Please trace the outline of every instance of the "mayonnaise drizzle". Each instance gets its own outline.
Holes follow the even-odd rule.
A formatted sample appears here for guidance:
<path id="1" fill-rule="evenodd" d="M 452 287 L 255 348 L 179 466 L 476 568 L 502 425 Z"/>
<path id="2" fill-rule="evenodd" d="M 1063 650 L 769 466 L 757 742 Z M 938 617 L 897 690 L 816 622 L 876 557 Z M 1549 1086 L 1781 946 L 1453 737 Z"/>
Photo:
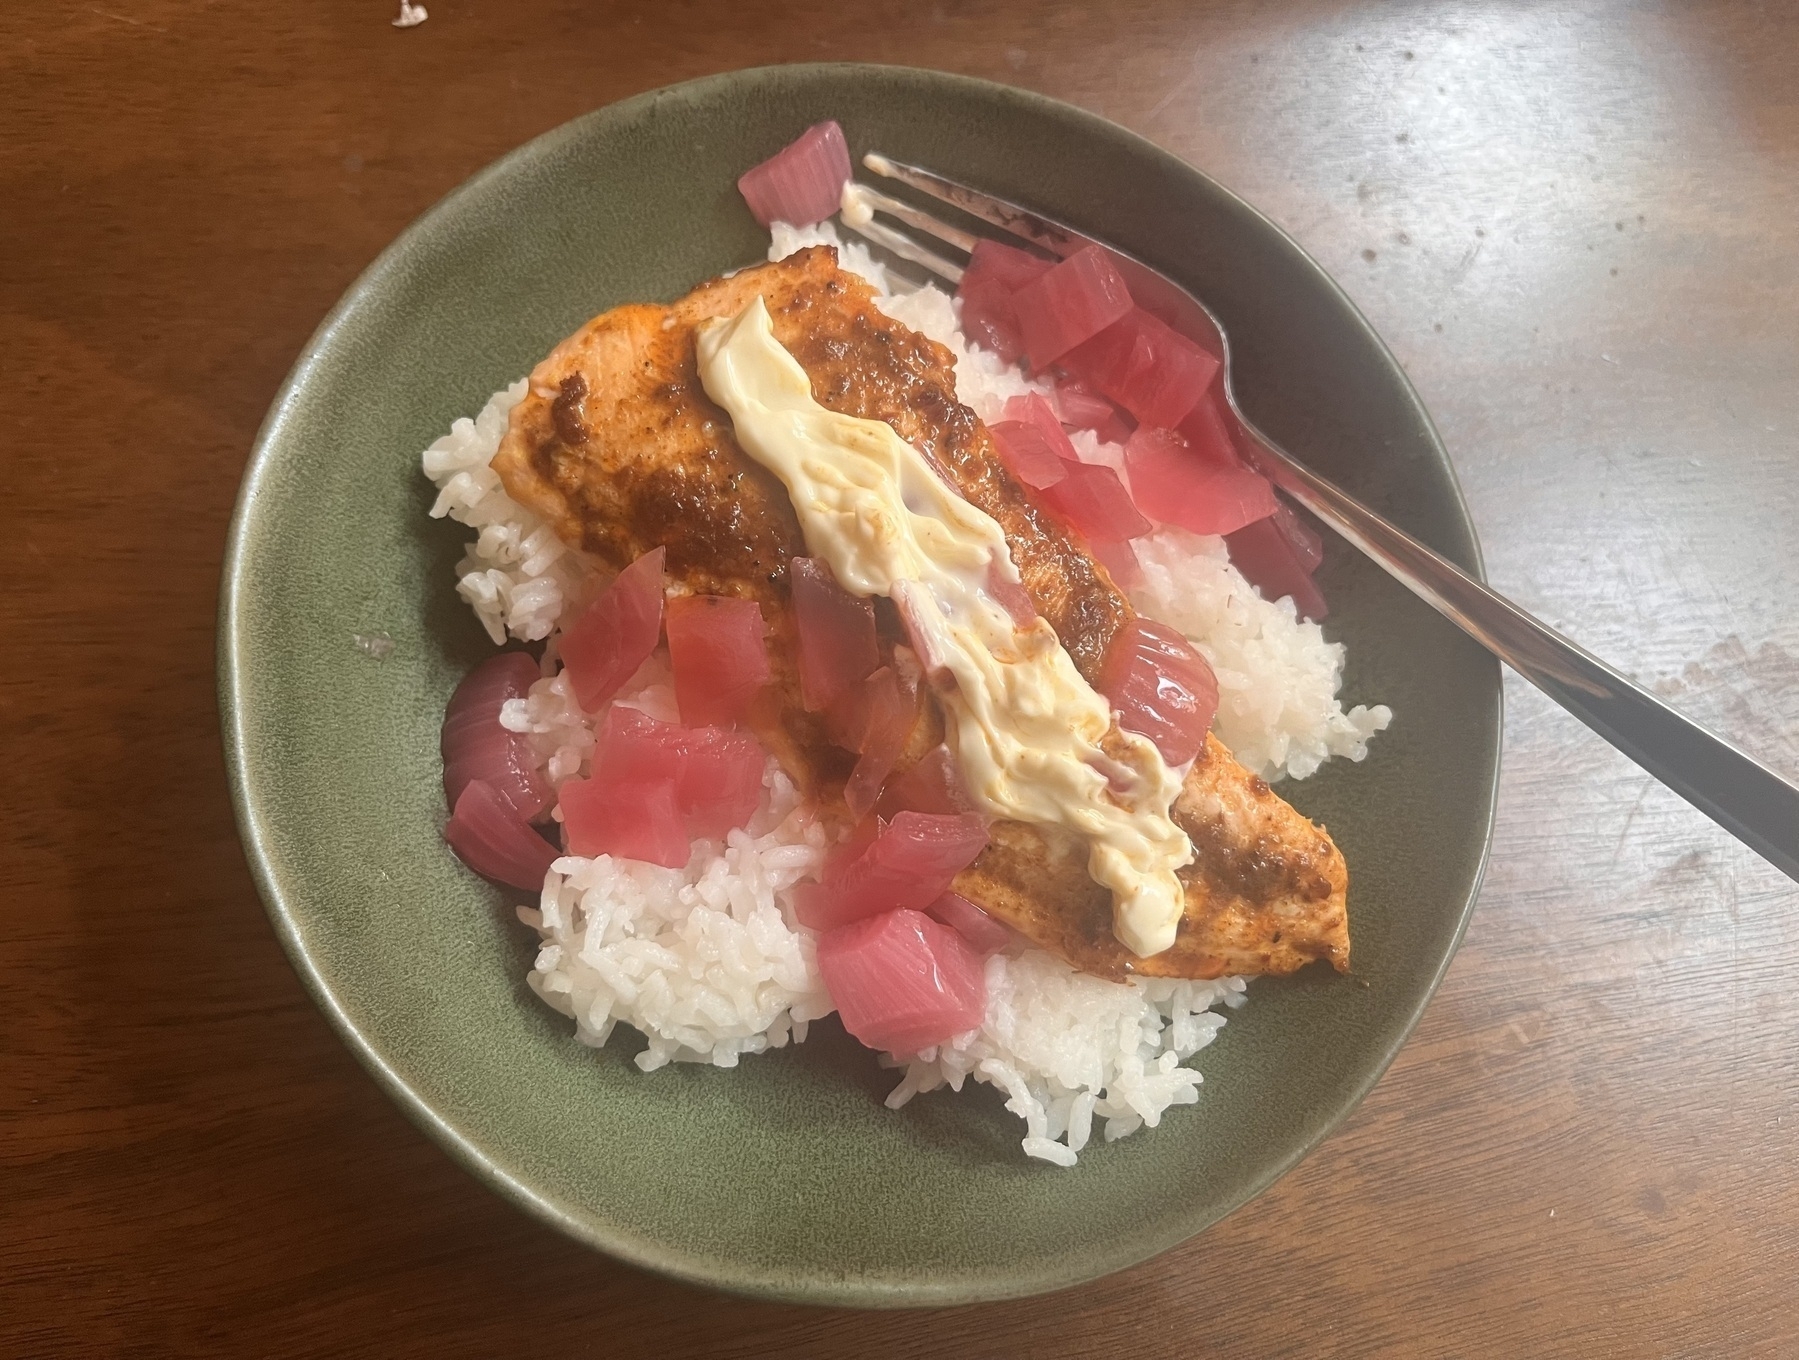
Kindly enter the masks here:
<path id="1" fill-rule="evenodd" d="M 1015 586 L 1021 581 L 999 524 L 941 480 L 922 456 L 887 424 L 831 412 L 814 401 L 806 372 L 775 338 L 767 310 L 759 297 L 734 318 L 703 322 L 698 333 L 699 372 L 707 394 L 731 415 L 740 447 L 785 483 L 811 553 L 827 559 L 842 586 L 860 596 L 887 595 L 902 601 L 925 650 L 955 681 L 940 688 L 952 748 L 976 804 L 991 817 L 1069 830 L 1088 842 L 1090 875 L 1114 894 L 1114 933 L 1140 957 L 1160 953 L 1173 943 L 1184 897 L 1174 871 L 1191 860 L 1192 845 L 1168 815 L 1181 783 L 1148 739 L 1122 733 L 1127 759 L 1114 761 L 1099 746 L 1112 724 L 1110 705 L 1083 679 L 1047 621 L 1039 617 L 1021 629 L 987 588 L 994 575 Z"/>

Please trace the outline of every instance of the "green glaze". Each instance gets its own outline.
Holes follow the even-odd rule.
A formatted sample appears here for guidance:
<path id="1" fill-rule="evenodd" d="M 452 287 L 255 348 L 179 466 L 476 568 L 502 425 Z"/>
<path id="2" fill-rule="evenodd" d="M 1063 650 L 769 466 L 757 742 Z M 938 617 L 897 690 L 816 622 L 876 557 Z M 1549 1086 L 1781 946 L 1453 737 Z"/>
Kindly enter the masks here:
<path id="1" fill-rule="evenodd" d="M 353 286 L 305 350 L 263 427 L 239 501 L 223 584 L 220 669 L 225 732 L 243 838 L 278 933 L 330 1021 L 403 1109 L 482 1180 L 576 1238 L 639 1265 L 743 1293 L 841 1305 L 949 1304 L 1055 1289 L 1137 1262 L 1199 1231 L 1270 1184 L 1337 1125 L 1387 1066 L 1441 977 L 1472 908 L 1488 839 L 1501 723 L 1497 667 L 1486 655 L 1341 543 L 1330 543 L 1321 580 L 1335 610 L 1327 631 L 1350 645 L 1346 699 L 1391 703 L 1398 718 L 1362 765 L 1339 764 L 1284 793 L 1334 833 L 1352 869 L 1353 977 L 1320 970 L 1251 985 L 1252 1002 L 1200 1056 L 1201 1102 L 1114 1146 L 1095 1142 L 1070 1172 L 1022 1158 L 1019 1126 L 992 1091 L 924 1096 L 896 1115 L 879 1104 L 892 1079 L 828 1020 L 806 1044 L 722 1070 L 683 1066 L 641 1076 L 625 1035 L 595 1053 L 524 987 L 532 947 L 507 898 L 464 871 L 442 845 L 438 720 L 455 681 L 489 646 L 451 587 L 466 529 L 425 517 L 433 494 L 417 463 L 426 444 L 594 313 L 626 301 L 673 298 L 700 280 L 759 257 L 765 240 L 737 198 L 733 178 L 817 119 L 839 118 L 857 154 L 872 146 L 1041 207 L 1163 268 L 1210 303 L 1234 337 L 1245 409 L 1286 445 L 1465 566 L 1478 567 L 1476 543 L 1447 458 L 1399 367 L 1334 283 L 1271 223 L 1193 168 L 1100 118 L 1022 91 L 936 73 L 869 66 L 799 66 L 734 73 L 647 94 L 567 124 L 508 156 L 427 212 Z M 358 650 L 351 635 L 382 631 L 396 644 L 384 661 Z"/>

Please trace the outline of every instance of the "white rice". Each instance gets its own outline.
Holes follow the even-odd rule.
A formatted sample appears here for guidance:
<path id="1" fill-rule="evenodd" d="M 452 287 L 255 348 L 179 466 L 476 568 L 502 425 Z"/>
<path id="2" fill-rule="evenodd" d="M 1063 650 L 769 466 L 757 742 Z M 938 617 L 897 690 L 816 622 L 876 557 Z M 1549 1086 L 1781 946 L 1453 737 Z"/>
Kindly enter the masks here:
<path id="1" fill-rule="evenodd" d="M 1240 763 L 1268 779 L 1307 777 L 1333 755 L 1362 761 L 1370 737 L 1390 725 L 1392 713 L 1387 706 L 1357 706 L 1345 713 L 1338 697 L 1345 647 L 1325 641 L 1320 625 L 1299 619 L 1291 598 L 1268 602 L 1230 565 L 1224 540 L 1165 525 L 1135 544 L 1145 579 L 1129 595 L 1140 613 L 1173 626 L 1191 639 L 1212 665 L 1221 695 L 1214 730 Z"/>
<path id="2" fill-rule="evenodd" d="M 761 805 L 747 828 L 730 832 L 725 842 L 699 841 L 686 868 L 678 870 L 608 856 L 559 858 L 547 876 L 537 912 L 521 908 L 519 917 L 539 931 L 543 944 L 527 981 L 547 1003 L 575 1019 L 577 1039 L 596 1047 L 604 1044 L 621 1018 L 644 1034 L 649 1044 L 634 1060 L 646 1072 L 676 1060 L 732 1067 L 740 1057 L 805 1039 L 807 1023 L 834 1010 L 815 965 L 815 935 L 793 922 L 788 890 L 801 879 L 817 875 L 828 847 L 826 836 L 771 759 Z"/>
<path id="3" fill-rule="evenodd" d="M 507 634 L 527 642 L 546 639 L 571 604 L 578 602 L 592 572 L 540 519 L 508 498 L 490 463 L 505 433 L 510 411 L 526 394 L 527 380 L 522 378 L 494 395 L 476 418 L 455 420 L 450 433 L 434 442 L 423 456 L 423 469 L 440 490 L 430 513 L 433 518 L 449 516 L 480 531 L 456 567 L 458 592 L 473 609 L 496 644 L 504 644 Z"/>
<path id="4" fill-rule="evenodd" d="M 792 887 L 818 872 L 828 847 L 825 833 L 771 758 L 760 807 L 748 826 L 720 841 L 697 841 L 687 867 L 674 870 L 608 856 L 558 858 L 547 877 L 538 909 L 518 912 L 542 940 L 528 983 L 546 1002 L 574 1019 L 577 1039 L 599 1047 L 622 1020 L 649 1041 L 635 1062 L 646 1072 L 676 1060 L 735 1066 L 741 1056 L 805 1040 L 808 1024 L 835 1009 L 815 966 L 815 937 L 793 916 Z M 987 960 L 988 1007 L 981 1028 L 903 1062 L 884 1054 L 881 1062 L 905 1071 L 886 1103 L 896 1109 L 918 1094 L 975 1080 L 998 1087 L 1025 1126 L 1024 1152 L 1059 1165 L 1073 1165 L 1099 1119 L 1108 1141 L 1157 1124 L 1168 1107 L 1196 1102 L 1202 1075 L 1184 1063 L 1211 1040 L 1245 996 L 1245 980 L 1110 982 L 1082 974 L 1042 950 L 1019 947 Z M 1137 544 L 1145 579 L 1131 596 L 1140 611 L 1182 630 L 1211 660 L 1220 684 L 1219 736 L 1246 766 L 1269 778 L 1304 778 L 1333 755 L 1362 760 L 1368 739 L 1391 721 L 1385 706 L 1344 711 L 1337 697 L 1344 650 L 1297 616 L 1290 600 L 1266 602 L 1229 563 L 1223 541 L 1165 527 Z M 600 714 L 583 713 L 558 669 L 553 633 L 604 584 L 604 576 L 505 493 L 489 464 L 527 384 L 522 380 L 496 394 L 474 420 L 461 419 L 422 456 L 439 495 L 431 511 L 480 530 L 457 567 L 458 588 L 496 642 L 547 639 L 545 677 L 501 714 L 506 727 L 527 733 L 552 782 L 587 773 Z M 955 354 L 958 394 L 982 419 L 995 419 L 1010 396 L 1052 390 L 962 339 L 955 300 L 937 289 L 902 290 L 860 244 L 841 242 L 828 224 L 803 231 L 775 227 L 771 260 L 810 244 L 836 244 L 843 264 L 877 284 L 883 312 L 947 345 Z M 665 661 L 653 656 L 618 701 L 669 721 L 677 717 Z M 1082 457 L 1123 469 L 1121 450 L 1085 433 L 1074 438 Z"/>
<path id="5" fill-rule="evenodd" d="M 1073 1165 L 1088 1140 L 1095 1116 L 1103 1119 L 1107 1142 L 1158 1123 L 1164 1109 L 1197 1102 L 1201 1074 L 1179 1064 L 1212 1041 L 1226 1017 L 1209 1009 L 1215 1005 L 1239 1006 L 1245 999 L 1242 977 L 1200 982 L 1154 979 L 1118 984 L 1083 974 L 1041 949 L 992 955 L 986 963 L 987 1011 L 981 1028 L 904 1063 L 905 1076 L 885 1102 L 896 1110 L 916 1094 L 947 1085 L 959 1091 L 968 1077 L 997 1086 L 1008 1095 L 1007 1108 L 1026 1122 L 1025 1153 L 1063 1165 Z"/>

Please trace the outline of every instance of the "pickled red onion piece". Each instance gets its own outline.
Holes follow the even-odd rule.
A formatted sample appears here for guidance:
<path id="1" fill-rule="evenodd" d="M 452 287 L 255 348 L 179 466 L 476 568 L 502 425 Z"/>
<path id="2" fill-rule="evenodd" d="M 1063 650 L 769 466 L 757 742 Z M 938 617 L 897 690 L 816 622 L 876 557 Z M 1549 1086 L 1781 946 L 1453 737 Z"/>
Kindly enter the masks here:
<path id="1" fill-rule="evenodd" d="M 877 807 L 881 815 L 889 817 L 906 810 L 939 815 L 952 815 L 977 811 L 963 781 L 962 775 L 954 756 L 945 745 L 939 744 L 905 771 L 887 782 Z"/>
<path id="2" fill-rule="evenodd" d="M 1272 488 L 1266 479 L 1240 464 L 1224 464 L 1199 456 L 1182 436 L 1174 431 L 1143 426 L 1132 434 L 1124 449 L 1135 503 L 1158 522 L 1178 525 L 1198 534 L 1227 534 L 1274 513 L 1277 507 Z"/>
<path id="3" fill-rule="evenodd" d="M 1115 414 L 1115 408 L 1110 400 L 1090 390 L 1081 382 L 1070 379 L 1058 384 L 1056 389 L 1062 422 L 1078 429 L 1098 430 L 1099 426 Z"/>
<path id="4" fill-rule="evenodd" d="M 677 806 L 686 818 L 690 836 L 722 839 L 729 831 L 746 826 L 761 801 L 767 756 L 760 744 L 748 734 L 715 728 L 689 729 L 685 768 L 677 782 Z"/>
<path id="5" fill-rule="evenodd" d="M 1092 555 L 1105 566 L 1114 583 L 1121 588 L 1127 590 L 1135 588 L 1142 580 L 1141 564 L 1130 541 L 1112 541 L 1094 540 L 1089 545 Z"/>
<path id="6" fill-rule="evenodd" d="M 1218 705 L 1218 685 L 1209 663 L 1182 635 L 1167 626 L 1139 617 L 1126 624 L 1114 637 L 1103 660 L 1098 688 L 1117 710 L 1120 727 L 1150 738 L 1169 765 L 1180 765 L 1193 758 L 1203 747 Z"/>
<path id="7" fill-rule="evenodd" d="M 643 790 L 666 783 L 673 791 L 674 807 L 684 826 L 684 837 L 720 837 L 748 822 L 760 801 L 766 754 L 758 742 L 747 734 L 712 727 L 688 728 L 661 722 L 623 705 L 613 705 L 601 729 L 593 758 L 593 777 L 626 789 Z"/>
<path id="8" fill-rule="evenodd" d="M 1149 532 L 1152 523 L 1140 512 L 1115 471 L 1107 466 L 1073 461 L 1065 465 L 1066 476 L 1055 484 L 1038 492 L 1039 499 L 1093 542 L 1120 543 Z"/>
<path id="9" fill-rule="evenodd" d="M 480 779 L 520 818 L 529 820 L 549 805 L 554 791 L 535 758 L 526 736 L 501 727 L 499 715 L 505 701 L 524 697 L 540 675 L 539 663 L 526 653 L 514 651 L 493 656 L 469 673 L 455 690 L 446 710 L 440 738 L 446 804 L 454 808 L 470 781 Z"/>
<path id="10" fill-rule="evenodd" d="M 995 241 L 977 241 L 957 292 L 963 329 L 972 344 L 995 353 L 1011 364 L 1025 353 L 1012 296 L 1018 289 L 1049 271 L 1053 262 Z"/>
<path id="11" fill-rule="evenodd" d="M 1236 439 L 1226 415 L 1224 399 L 1218 387 L 1212 387 L 1177 426 L 1178 431 L 1201 459 L 1224 466 L 1246 466 L 1237 447 Z"/>
<path id="12" fill-rule="evenodd" d="M 971 289 L 965 282 L 956 295 L 962 302 L 961 321 L 970 345 L 993 352 L 1008 364 L 1016 362 L 1024 353 L 1023 344 L 1018 334 L 1016 315 L 1010 292 L 991 285 Z"/>
<path id="13" fill-rule="evenodd" d="M 837 213 L 843 186 L 851 178 L 852 166 L 841 125 L 833 120 L 815 124 L 779 152 L 744 173 L 736 183 L 754 218 L 765 227 L 778 220 L 796 226 L 811 226 Z"/>
<path id="14" fill-rule="evenodd" d="M 853 596 L 838 583 L 828 563 L 822 559 L 793 558 L 788 566 L 798 638 L 800 681 L 804 706 L 810 711 L 825 711 L 844 693 L 860 683 L 880 666 L 873 606 L 869 600 Z"/>
<path id="15" fill-rule="evenodd" d="M 1003 573 L 998 561 L 990 562 L 985 587 L 987 592 L 1005 611 L 1018 628 L 1028 627 L 1040 616 L 1035 604 L 1021 582 L 1015 581 Z"/>
<path id="16" fill-rule="evenodd" d="M 463 863 L 487 878 L 528 891 L 538 891 L 559 851 L 532 827 L 482 779 L 471 779 L 463 786 L 443 834 Z"/>
<path id="17" fill-rule="evenodd" d="M 609 708 L 598 733 L 591 761 L 592 774 L 613 783 L 640 784 L 665 779 L 672 783 L 678 778 L 682 756 L 681 734 L 684 730 L 676 725 L 659 721 L 636 709 L 616 704 Z"/>
<path id="18" fill-rule="evenodd" d="M 904 748 L 918 717 L 916 689 L 903 683 L 892 667 L 881 667 L 862 684 L 861 729 L 855 748 L 861 755 L 846 784 L 844 798 L 852 816 L 860 820 L 872 811 L 885 783 Z"/>
<path id="19" fill-rule="evenodd" d="M 984 969 L 980 955 L 954 930 L 915 910 L 897 910 L 826 932 L 818 941 L 816 961 L 846 1031 L 866 1046 L 906 1057 L 980 1026 L 987 1002 Z"/>
<path id="20" fill-rule="evenodd" d="M 862 754 L 883 739 L 881 727 L 902 724 L 908 732 L 916 713 L 916 685 L 901 680 L 894 668 L 883 666 L 844 693 L 825 715 L 826 727 L 833 741 L 845 750 Z"/>
<path id="21" fill-rule="evenodd" d="M 627 566 L 560 640 L 559 651 L 581 708 L 596 714 L 636 672 L 658 644 L 662 627 L 665 548 L 657 547 Z"/>
<path id="22" fill-rule="evenodd" d="M 988 427 L 996 448 L 1009 470 L 1026 486 L 1040 490 L 1055 484 L 1067 474 L 1065 464 L 1074 460 L 1072 456 L 1063 456 L 1035 425 L 1024 421 L 1008 419 Z"/>
<path id="23" fill-rule="evenodd" d="M 937 688 L 956 683 L 943 653 L 935 644 L 930 621 L 928 601 L 929 589 L 921 583 L 905 579 L 895 581 L 891 597 L 907 633 L 909 642 L 918 659 L 927 683 Z"/>
<path id="24" fill-rule="evenodd" d="M 845 838 L 828 853 L 819 882 L 833 882 L 841 878 L 849 867 L 859 861 L 889 824 L 889 819 L 877 817 L 866 819 L 856 824 Z"/>
<path id="25" fill-rule="evenodd" d="M 674 782 L 660 779 L 639 785 L 597 777 L 564 781 L 559 795 L 569 853 L 586 857 L 605 855 L 633 859 L 670 868 L 686 866 L 691 850 L 684 819 L 677 808 Z"/>
<path id="26" fill-rule="evenodd" d="M 1079 430 L 1092 430 L 1102 442 L 1122 443 L 1129 433 L 1129 426 L 1111 400 L 1092 391 L 1080 381 L 1070 379 L 1057 383 L 1056 392 L 1062 423 Z"/>
<path id="27" fill-rule="evenodd" d="M 1007 946 L 1013 938 L 1012 930 L 961 895 L 950 892 L 942 895 L 926 909 L 926 914 L 960 934 L 968 944 L 983 956 L 997 952 Z"/>
<path id="28" fill-rule="evenodd" d="M 1269 600 L 1292 597 L 1298 614 L 1316 623 L 1328 616 L 1328 606 L 1305 564 L 1305 560 L 1272 516 L 1248 525 L 1225 537 L 1231 563 Z"/>
<path id="29" fill-rule="evenodd" d="M 878 913 L 926 907 L 948 889 L 955 876 L 975 860 L 989 840 L 985 820 L 972 814 L 942 815 L 900 812 L 851 859 L 833 857 L 821 882 L 803 883 L 794 891 L 799 922 L 817 930 L 828 930 Z"/>
<path id="30" fill-rule="evenodd" d="M 1003 458 L 1022 482 L 1036 490 L 1052 485 L 1066 476 L 1066 463 L 1078 460 L 1078 455 L 1055 412 L 1039 394 L 1032 393 L 1025 396 L 1009 398 L 1004 409 L 1004 420 L 990 427 Z"/>
<path id="31" fill-rule="evenodd" d="M 1008 399 L 1004 407 L 1005 421 L 1022 421 L 1032 426 L 1040 432 L 1049 447 L 1060 459 L 1078 459 L 1078 455 L 1063 426 L 1062 419 L 1040 394 L 1034 392 L 1021 396 L 1015 396 Z"/>
<path id="32" fill-rule="evenodd" d="M 1105 252 L 1097 246 L 1089 246 L 1050 268 L 1040 277 L 1018 289 L 1012 296 L 1021 338 L 1033 369 L 1042 369 L 1127 314 L 1133 305 L 1124 279 Z"/>
<path id="33" fill-rule="evenodd" d="M 1129 411 L 1141 424 L 1174 428 L 1193 408 L 1211 385 L 1220 367 L 1220 359 L 1141 308 L 1136 308 L 1062 357 L 1061 365 Z"/>
<path id="34" fill-rule="evenodd" d="M 983 238 L 976 242 L 961 285 L 978 287 L 996 286 L 1013 293 L 1040 278 L 1058 262 L 991 239 Z"/>
<path id="35" fill-rule="evenodd" d="M 1277 497 L 1277 509 L 1273 519 L 1307 574 L 1315 573 L 1323 558 L 1323 539 L 1286 502 Z"/>
<path id="36" fill-rule="evenodd" d="M 723 596 L 692 595 L 675 598 L 668 603 L 667 636 L 677 701 L 683 723 L 694 726 L 735 723 L 744 717 L 753 698 L 770 677 L 763 618 L 756 601 Z"/>

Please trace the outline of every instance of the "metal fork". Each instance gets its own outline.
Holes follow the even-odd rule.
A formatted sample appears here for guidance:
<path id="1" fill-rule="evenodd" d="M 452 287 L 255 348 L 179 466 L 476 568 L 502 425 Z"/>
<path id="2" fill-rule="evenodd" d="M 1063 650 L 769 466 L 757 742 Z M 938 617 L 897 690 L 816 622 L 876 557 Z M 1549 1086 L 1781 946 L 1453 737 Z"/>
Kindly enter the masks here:
<path id="1" fill-rule="evenodd" d="M 1229 339 L 1211 312 L 1195 297 L 1166 276 L 1119 250 L 1029 209 L 927 170 L 871 153 L 862 162 L 871 171 L 938 199 L 1056 258 L 1093 245 L 1105 251 L 1117 265 L 1138 304 L 1211 352 L 1223 355 L 1222 380 L 1230 424 L 1251 461 L 1280 488 L 1427 603 L 1652 774 L 1792 878 L 1799 879 L 1799 788 L 1749 755 L 1698 725 L 1296 460 L 1242 415 L 1232 383 Z M 980 238 L 867 186 L 853 183 L 845 193 L 844 224 L 874 243 L 954 283 L 961 281 L 963 267 L 872 216 L 887 216 L 967 254 Z"/>

